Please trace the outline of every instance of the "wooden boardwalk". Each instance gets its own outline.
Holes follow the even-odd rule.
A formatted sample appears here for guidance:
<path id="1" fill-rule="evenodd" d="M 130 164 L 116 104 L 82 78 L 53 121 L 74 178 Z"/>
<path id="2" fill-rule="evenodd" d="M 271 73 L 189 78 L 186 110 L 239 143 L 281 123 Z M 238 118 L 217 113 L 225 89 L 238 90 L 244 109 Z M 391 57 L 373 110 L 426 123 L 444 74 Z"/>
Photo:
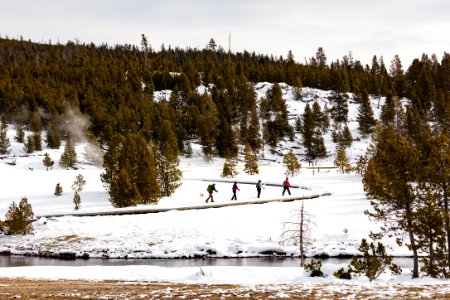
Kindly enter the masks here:
<path id="1" fill-rule="evenodd" d="M 289 196 L 281 198 L 273 199 L 266 199 L 247 201 L 235 201 L 224 203 L 205 203 L 200 205 L 184 206 L 180 207 L 164 208 L 153 208 L 149 207 L 140 209 L 133 208 L 135 209 L 121 209 L 99 212 L 89 212 L 85 213 L 79 212 L 60 214 L 45 214 L 36 216 L 37 218 L 44 217 L 50 218 L 51 217 L 76 216 L 78 217 L 95 216 L 109 216 L 126 215 L 139 214 L 158 213 L 170 211 L 177 211 L 194 210 L 216 208 L 229 207 L 234 206 L 249 205 L 262 204 L 274 202 L 289 202 L 303 200 L 312 199 L 325 196 L 330 196 L 332 193 L 324 193 L 320 194 L 316 194 L 307 196 Z"/>

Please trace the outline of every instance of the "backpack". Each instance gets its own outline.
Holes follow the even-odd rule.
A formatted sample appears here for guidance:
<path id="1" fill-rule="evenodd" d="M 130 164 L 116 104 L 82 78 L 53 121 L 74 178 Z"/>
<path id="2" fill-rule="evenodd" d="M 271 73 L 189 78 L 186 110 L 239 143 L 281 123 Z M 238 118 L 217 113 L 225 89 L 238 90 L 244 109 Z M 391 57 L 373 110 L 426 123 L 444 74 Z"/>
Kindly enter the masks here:
<path id="1" fill-rule="evenodd" d="M 207 190 L 207 192 L 211 193 L 213 190 L 213 189 L 212 185 L 208 185 Z"/>

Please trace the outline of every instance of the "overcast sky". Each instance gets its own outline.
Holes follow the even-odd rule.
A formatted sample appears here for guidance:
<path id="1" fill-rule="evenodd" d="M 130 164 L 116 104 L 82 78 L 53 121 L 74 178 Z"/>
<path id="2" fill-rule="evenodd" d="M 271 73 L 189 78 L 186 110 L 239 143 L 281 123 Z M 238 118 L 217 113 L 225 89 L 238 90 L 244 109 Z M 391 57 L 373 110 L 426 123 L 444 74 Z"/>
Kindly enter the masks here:
<path id="1" fill-rule="evenodd" d="M 314 56 L 319 46 L 324 48 L 328 63 L 346 55 L 351 51 L 354 58 L 368 65 L 374 55 L 382 56 L 388 66 L 395 54 L 399 55 L 405 71 L 414 58 L 420 58 L 424 52 L 429 55 L 435 53 L 440 60 L 444 51 L 450 52 L 450 0 L 277 0 L 128 0 L 0 0 L 0 36 L 5 37 L 30 39 L 37 42 L 65 43 L 69 40 L 85 43 L 131 44 L 140 45 L 141 33 L 147 36 L 153 49 L 159 50 L 162 44 L 171 46 L 204 48 L 210 39 L 214 38 L 217 44 L 228 50 L 229 33 L 231 33 L 231 51 L 236 52 L 246 51 L 285 57 L 291 49 L 297 62 L 302 62 Z"/>

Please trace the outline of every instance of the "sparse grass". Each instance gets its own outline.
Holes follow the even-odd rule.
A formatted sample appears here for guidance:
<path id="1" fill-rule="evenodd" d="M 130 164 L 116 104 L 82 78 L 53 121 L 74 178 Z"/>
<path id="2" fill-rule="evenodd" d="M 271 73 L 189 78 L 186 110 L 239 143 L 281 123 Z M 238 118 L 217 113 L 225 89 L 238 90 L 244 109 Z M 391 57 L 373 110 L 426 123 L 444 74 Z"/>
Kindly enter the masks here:
<path id="1" fill-rule="evenodd" d="M 302 299 L 306 300 L 325 299 L 444 299 L 450 299 L 450 287 L 442 285 L 417 285 L 383 284 L 316 283 L 254 285 L 184 284 L 136 282 L 100 281 L 47 281 L 20 279 L 10 279 L 0 278 L 0 299 L 18 298 L 23 299 L 188 299 L 209 299 L 213 300 L 224 299 Z"/>

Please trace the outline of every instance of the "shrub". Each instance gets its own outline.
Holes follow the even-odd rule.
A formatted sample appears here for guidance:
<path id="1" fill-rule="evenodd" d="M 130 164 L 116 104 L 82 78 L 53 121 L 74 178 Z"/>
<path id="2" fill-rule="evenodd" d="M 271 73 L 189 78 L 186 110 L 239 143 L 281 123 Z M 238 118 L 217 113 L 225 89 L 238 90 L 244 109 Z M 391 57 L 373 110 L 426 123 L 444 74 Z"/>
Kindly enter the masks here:
<path id="1" fill-rule="evenodd" d="M 345 271 L 344 268 L 342 268 L 333 273 L 333 275 L 337 278 L 342 279 L 346 279 L 350 280 L 352 278 L 351 274 L 351 270 L 349 267 L 349 270 Z"/>
<path id="2" fill-rule="evenodd" d="M 320 259 L 318 260 L 311 259 L 310 263 L 306 264 L 305 265 L 304 269 L 311 272 L 310 277 L 324 277 L 324 275 L 322 271 L 320 270 L 322 266 L 322 263 Z"/>
<path id="3" fill-rule="evenodd" d="M 363 274 L 371 281 L 378 278 L 388 267 L 393 275 L 399 275 L 401 272 L 401 268 L 396 265 L 392 263 L 392 257 L 386 254 L 385 248 L 383 244 L 379 242 L 376 247 L 372 241 L 369 245 L 366 240 L 362 239 L 361 243 L 358 249 L 360 251 L 363 253 L 363 258 L 359 259 L 355 257 L 352 259 L 349 271 L 358 275 Z"/>

